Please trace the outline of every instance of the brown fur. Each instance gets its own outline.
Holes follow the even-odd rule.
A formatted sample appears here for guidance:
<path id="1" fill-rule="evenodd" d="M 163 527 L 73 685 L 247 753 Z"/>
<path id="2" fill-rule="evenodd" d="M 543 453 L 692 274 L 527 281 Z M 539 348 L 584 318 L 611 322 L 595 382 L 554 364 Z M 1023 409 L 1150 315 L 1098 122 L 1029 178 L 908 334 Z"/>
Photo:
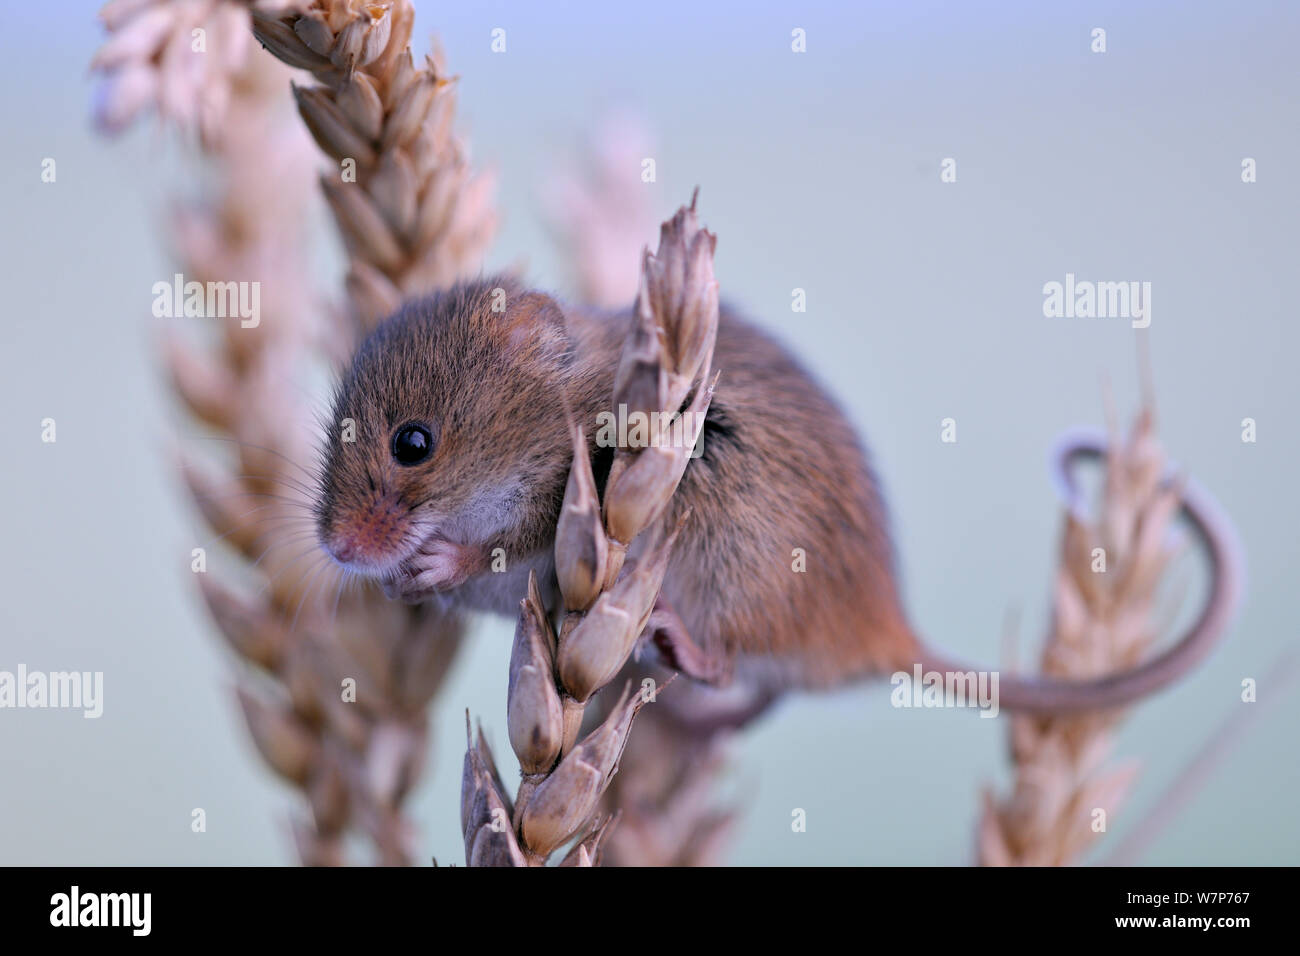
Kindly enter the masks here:
<path id="1" fill-rule="evenodd" d="M 461 543 L 504 550 L 508 560 L 547 566 L 571 455 L 564 425 L 566 406 L 586 428 L 599 481 L 603 481 L 610 453 L 594 446 L 596 413 L 609 407 L 613 376 L 629 317 L 571 310 L 566 317 L 552 300 L 495 276 L 410 304 L 379 327 L 361 346 L 335 398 L 333 426 L 350 417 L 357 422 L 357 443 L 327 442 L 317 513 L 323 541 L 344 529 L 368 529 L 395 507 L 435 517 L 397 528 L 375 549 L 399 558 L 415 548 L 425 529 L 437 522 Z M 834 404 L 782 348 L 723 306 L 714 363 L 721 376 L 707 420 L 703 456 L 691 461 L 665 521 L 687 507 L 693 512 L 673 555 L 663 589 L 697 643 L 728 655 L 770 658 L 799 683 L 827 684 L 914 659 L 895 589 L 890 541 L 877 485 L 851 427 Z M 437 444 L 430 460 L 413 468 L 393 463 L 388 447 L 395 429 L 413 419 L 433 427 Z M 480 535 L 471 514 L 476 494 L 486 487 L 510 488 L 508 527 Z M 512 614 L 517 590 L 470 602 Z M 506 313 L 491 312 L 495 288 L 505 289 Z M 791 570 L 797 547 L 807 552 L 807 573 Z"/>
<path id="2" fill-rule="evenodd" d="M 886 512 L 876 479 L 853 429 L 837 406 L 787 351 L 724 304 L 721 309 L 713 368 L 721 373 L 706 421 L 702 456 L 691 461 L 663 521 L 671 526 L 687 508 L 692 512 L 675 549 L 662 590 L 697 643 L 735 658 L 761 658 L 793 684 L 823 686 L 906 665 L 915 659 L 914 645 L 899 602 Z M 584 353 L 611 372 L 601 376 L 599 396 L 608 396 L 629 315 L 605 316 L 570 312 L 570 324 Z M 795 572 L 795 548 L 804 551 L 806 572 Z M 609 401 L 587 409 L 589 422 Z"/>

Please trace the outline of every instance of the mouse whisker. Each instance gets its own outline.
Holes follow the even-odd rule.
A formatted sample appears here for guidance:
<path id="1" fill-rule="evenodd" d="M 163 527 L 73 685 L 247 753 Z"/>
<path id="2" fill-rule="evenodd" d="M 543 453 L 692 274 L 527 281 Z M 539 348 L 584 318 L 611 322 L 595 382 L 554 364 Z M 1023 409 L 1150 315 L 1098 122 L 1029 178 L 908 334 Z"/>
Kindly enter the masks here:
<path id="1" fill-rule="evenodd" d="M 283 568 L 271 575 L 263 575 L 268 586 L 281 574 L 299 560 L 319 549 L 319 544 L 314 542 L 313 547 L 296 556 Z M 266 548 L 252 565 L 251 569 L 257 569 L 266 556 L 279 545 L 285 545 L 298 543 L 291 539 L 286 540 L 282 539 L 273 542 Z"/>
<path id="2" fill-rule="evenodd" d="M 330 629 L 333 630 L 337 627 L 337 618 L 341 599 L 344 591 L 350 582 L 351 572 L 345 567 L 340 569 L 341 572 L 337 579 L 336 593 L 330 617 Z"/>
<path id="3" fill-rule="evenodd" d="M 310 579 L 300 598 L 289 628 L 288 633 L 293 634 L 296 630 L 299 617 L 305 604 L 322 571 L 326 570 L 330 564 L 328 557 L 324 557 L 315 565 L 315 569 L 310 572 Z M 304 574 L 304 578 L 299 581 L 300 586 L 306 577 Z"/>
<path id="4" fill-rule="evenodd" d="M 273 551 L 281 547 L 298 546 L 309 540 L 309 536 L 304 533 L 289 537 L 282 537 L 273 541 L 262 550 L 257 559 L 250 567 L 251 571 L 258 572 L 260 563 Z M 296 561 L 312 552 L 307 551 L 292 560 Z M 265 581 L 267 578 L 267 572 L 263 569 L 259 574 Z M 265 535 L 259 535 L 258 538 L 265 537 Z"/>
<path id="5" fill-rule="evenodd" d="M 266 577 L 262 587 L 258 588 L 254 595 L 255 601 L 270 597 L 275 605 L 283 613 L 287 612 L 287 608 L 282 606 L 281 601 L 284 595 L 274 595 L 273 590 L 277 584 L 282 583 L 285 574 L 300 567 L 300 562 L 311 554 L 309 550 L 295 556 L 289 563 L 272 575 Z M 295 589 L 301 586 L 303 582 L 317 565 L 308 565 L 307 571 L 303 572 L 295 582 Z"/>
<path id="6" fill-rule="evenodd" d="M 315 532 L 315 524 L 309 515 L 279 512 L 274 510 L 279 507 L 277 503 L 269 503 L 252 509 L 240 515 L 236 515 L 220 521 L 206 521 L 209 529 L 220 534 L 212 540 L 220 540 L 228 535 L 243 531 L 257 530 L 257 537 L 275 531 L 304 531 Z M 268 510 L 273 512 L 254 519 L 252 529 L 244 523 L 244 519 Z M 224 532 L 218 530 L 228 523 L 234 525 Z"/>
<path id="7" fill-rule="evenodd" d="M 317 480 L 319 476 L 300 463 L 295 461 L 276 449 L 247 442 L 232 437 L 218 436 L 186 436 L 189 440 L 200 441 L 218 441 L 267 453 L 273 455 L 292 467 L 297 469 L 313 483 Z"/>
<path id="8" fill-rule="evenodd" d="M 228 476 L 243 481 L 275 483 L 285 485 L 290 489 L 298 492 L 308 500 L 314 500 L 317 492 L 312 488 L 293 476 L 281 473 L 270 473 L 254 474 L 242 473 Z"/>
<path id="9" fill-rule="evenodd" d="M 294 523 L 305 520 L 302 515 L 280 515 L 258 520 L 265 530 L 251 540 L 256 540 L 264 534 L 274 531 L 282 530 Z M 237 526 L 212 538 L 200 546 L 206 548 L 244 529 Z M 236 522 L 259 512 L 277 507 L 275 503 L 261 505 L 235 517 Z"/>
<path id="10" fill-rule="evenodd" d="M 193 498 L 198 501 L 226 501 L 241 497 L 256 497 L 269 498 L 281 503 L 310 511 L 312 502 L 303 499 L 290 497 L 269 492 L 242 491 L 211 495 L 207 494 L 193 494 Z"/>

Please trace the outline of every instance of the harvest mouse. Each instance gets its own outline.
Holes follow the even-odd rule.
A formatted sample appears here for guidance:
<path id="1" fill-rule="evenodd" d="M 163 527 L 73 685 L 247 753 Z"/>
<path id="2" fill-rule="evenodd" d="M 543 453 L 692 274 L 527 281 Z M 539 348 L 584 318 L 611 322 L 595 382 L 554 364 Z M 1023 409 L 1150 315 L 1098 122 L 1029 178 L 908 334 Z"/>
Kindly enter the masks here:
<path id="1" fill-rule="evenodd" d="M 565 305 L 504 275 L 469 282 L 408 303 L 363 340 L 334 397 L 332 421 L 355 423 L 355 441 L 327 440 L 316 506 L 319 539 L 344 568 L 380 580 L 390 597 L 514 615 L 533 571 L 555 607 L 554 536 L 573 451 L 565 413 L 586 424 L 607 408 L 630 313 L 610 314 Z M 819 688 L 901 670 L 970 670 L 931 650 L 915 633 L 901 604 L 887 510 L 865 449 L 840 409 L 785 348 L 723 304 L 712 366 L 721 373 L 704 427 L 702 455 L 691 460 L 662 520 L 674 524 L 688 510 L 650 627 L 667 626 L 729 679 L 764 701 L 789 688 Z M 1002 675 L 999 706 L 1043 714 L 1121 705 L 1170 682 L 1203 656 L 1225 626 L 1239 588 L 1230 532 L 1193 485 L 1183 488 L 1183 511 L 1205 544 L 1213 567 L 1212 591 L 1199 618 L 1176 646 L 1138 667 L 1099 679 L 1080 682 Z M 613 449 L 598 447 L 588 423 L 588 445 L 598 486 L 608 472 Z M 1073 458 L 1102 452 L 1102 442 L 1083 439 L 1063 451 L 1063 473 Z M 806 572 L 791 570 L 794 548 L 806 554 Z M 506 308 L 493 312 L 503 290 Z M 687 676 L 707 676 L 686 665 Z"/>

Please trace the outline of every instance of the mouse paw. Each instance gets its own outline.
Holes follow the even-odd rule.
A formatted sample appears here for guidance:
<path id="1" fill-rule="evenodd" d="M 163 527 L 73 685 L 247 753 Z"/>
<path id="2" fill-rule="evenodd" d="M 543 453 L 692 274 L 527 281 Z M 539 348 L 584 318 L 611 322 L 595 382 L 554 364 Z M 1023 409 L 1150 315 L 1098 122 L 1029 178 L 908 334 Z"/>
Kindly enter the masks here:
<path id="1" fill-rule="evenodd" d="M 472 576 L 487 565 L 487 556 L 482 548 L 460 544 L 439 538 L 433 538 L 422 543 L 417 551 L 403 562 L 397 573 L 382 581 L 383 591 L 388 598 L 414 604 L 422 603 L 437 593 L 455 589 L 465 583 Z"/>
<path id="2" fill-rule="evenodd" d="M 706 650 L 692 639 L 684 624 L 666 599 L 659 596 L 637 644 L 635 656 L 638 660 L 650 653 L 665 666 L 675 670 L 694 680 L 717 687 L 724 686 L 730 682 L 732 671 L 730 659 L 722 653 Z"/>

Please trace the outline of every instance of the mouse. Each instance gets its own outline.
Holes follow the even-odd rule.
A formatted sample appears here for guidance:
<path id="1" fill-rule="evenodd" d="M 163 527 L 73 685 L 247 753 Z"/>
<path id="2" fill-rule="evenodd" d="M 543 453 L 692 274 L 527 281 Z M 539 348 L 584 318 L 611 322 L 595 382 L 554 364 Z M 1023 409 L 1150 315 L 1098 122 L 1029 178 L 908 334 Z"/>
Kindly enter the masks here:
<path id="1" fill-rule="evenodd" d="M 633 312 L 576 306 L 526 286 L 514 275 L 490 275 L 411 299 L 363 339 L 340 377 L 322 450 L 314 512 L 319 543 L 346 572 L 377 580 L 391 599 L 514 616 L 533 576 L 547 607 L 556 608 L 555 532 L 574 451 L 568 422 L 591 423 L 609 409 L 616 368 Z M 665 626 L 688 653 L 667 654 L 666 664 L 743 701 L 726 710 L 739 725 L 788 691 L 826 689 L 897 671 L 971 671 L 919 637 L 903 607 L 888 510 L 869 451 L 838 404 L 782 343 L 725 302 L 720 307 L 713 362 L 718 378 L 698 448 L 659 521 L 680 530 L 648 628 Z M 1228 623 L 1239 585 L 1230 526 L 1193 482 L 1181 482 L 1181 511 L 1204 546 L 1212 571 L 1209 592 L 1197 619 L 1167 651 L 1127 670 L 1088 681 L 1001 674 L 999 707 L 1015 712 L 1058 714 L 1120 707 L 1169 684 L 1205 656 Z M 1069 493 L 1074 462 L 1105 455 L 1105 437 L 1083 437 L 1061 448 L 1057 468 Z M 599 490 L 608 474 L 614 450 L 596 443 L 596 428 L 586 427 L 587 450 Z"/>

